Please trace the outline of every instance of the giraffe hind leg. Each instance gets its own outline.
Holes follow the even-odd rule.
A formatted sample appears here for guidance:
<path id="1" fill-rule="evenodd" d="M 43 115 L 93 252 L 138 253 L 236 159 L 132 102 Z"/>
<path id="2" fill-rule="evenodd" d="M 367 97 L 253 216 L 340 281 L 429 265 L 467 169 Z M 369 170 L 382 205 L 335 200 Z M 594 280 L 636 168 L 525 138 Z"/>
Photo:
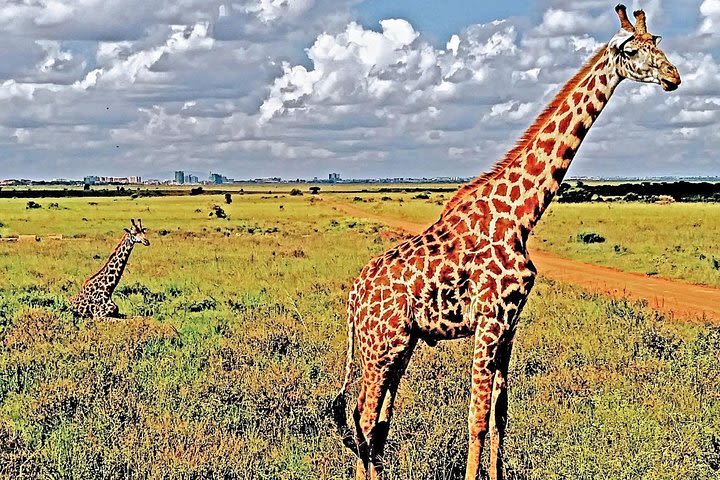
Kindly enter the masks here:
<path id="1" fill-rule="evenodd" d="M 384 450 L 390 425 L 395 397 L 401 379 L 408 364 L 416 343 L 415 339 L 408 338 L 404 349 L 393 353 L 392 358 L 382 363 L 386 366 L 382 368 L 371 365 L 364 368 L 361 394 L 355 416 L 358 433 L 358 437 L 362 439 L 361 457 L 357 468 L 364 467 L 363 477 L 360 473 L 356 473 L 356 479 L 365 478 L 377 480 L 382 478 Z"/>

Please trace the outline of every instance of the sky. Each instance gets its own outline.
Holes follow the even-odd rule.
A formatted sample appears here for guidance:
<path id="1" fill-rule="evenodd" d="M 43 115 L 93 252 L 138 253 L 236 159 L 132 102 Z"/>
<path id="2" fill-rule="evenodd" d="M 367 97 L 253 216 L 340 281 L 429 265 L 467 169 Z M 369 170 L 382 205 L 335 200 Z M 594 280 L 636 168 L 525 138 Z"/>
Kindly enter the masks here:
<path id="1" fill-rule="evenodd" d="M 7 0 L 0 3 L 0 59 L 0 178 L 80 178 L 86 175 L 160 177 L 179 169 L 197 172 L 217 172 L 239 179 L 276 176 L 288 179 L 322 177 L 333 171 L 345 178 L 475 176 L 490 167 L 513 144 L 564 82 L 619 29 L 612 2 L 601 0 L 460 1 L 396 0 Z M 684 83 L 671 94 L 654 85 L 623 82 L 586 139 L 571 168 L 570 176 L 720 176 L 720 0 L 628 1 L 628 9 L 645 8 L 650 32 L 663 36 L 662 48 L 679 68 Z"/>

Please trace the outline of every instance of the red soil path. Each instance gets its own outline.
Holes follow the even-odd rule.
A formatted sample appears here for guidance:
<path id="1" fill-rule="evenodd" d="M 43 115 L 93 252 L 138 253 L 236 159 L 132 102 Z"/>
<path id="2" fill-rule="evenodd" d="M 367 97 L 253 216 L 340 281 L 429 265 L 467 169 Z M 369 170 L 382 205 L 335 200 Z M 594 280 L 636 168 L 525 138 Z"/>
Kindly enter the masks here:
<path id="1" fill-rule="evenodd" d="M 605 294 L 615 297 L 624 297 L 647 301 L 650 307 L 675 317 L 708 323 L 720 324 L 720 288 L 692 284 L 680 281 L 648 276 L 639 273 L 625 272 L 612 268 L 585 263 L 560 257 L 531 247 L 530 257 L 542 276 L 579 286 L 586 290 Z M 334 208 L 354 217 L 369 219 L 412 234 L 420 233 L 429 226 L 393 217 L 389 217 L 366 211 L 349 204 L 332 201 L 331 204 Z"/>

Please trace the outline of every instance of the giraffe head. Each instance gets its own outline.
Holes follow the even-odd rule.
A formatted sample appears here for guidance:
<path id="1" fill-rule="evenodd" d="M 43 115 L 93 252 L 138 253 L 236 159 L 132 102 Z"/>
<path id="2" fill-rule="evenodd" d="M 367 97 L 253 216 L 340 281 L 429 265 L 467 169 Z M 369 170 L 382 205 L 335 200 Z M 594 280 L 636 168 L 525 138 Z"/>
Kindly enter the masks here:
<path id="1" fill-rule="evenodd" d="M 647 29 L 645 12 L 641 10 L 633 12 L 637 23 L 633 25 L 629 19 L 624 5 L 617 5 L 615 9 L 620 20 L 621 29 L 609 43 L 611 61 L 614 60 L 614 66 L 617 73 L 621 78 L 626 78 L 640 82 L 660 84 L 665 91 L 675 91 L 681 82 L 680 76 L 677 69 L 667 58 L 664 52 L 658 46 L 662 37 L 648 33 Z"/>
<path id="2" fill-rule="evenodd" d="M 143 227 L 141 219 L 137 219 L 137 224 L 135 219 L 131 219 L 131 228 L 124 229 L 128 236 L 130 240 L 133 244 L 140 243 L 145 246 L 149 246 L 150 244 L 149 240 L 146 237 L 147 228 Z"/>

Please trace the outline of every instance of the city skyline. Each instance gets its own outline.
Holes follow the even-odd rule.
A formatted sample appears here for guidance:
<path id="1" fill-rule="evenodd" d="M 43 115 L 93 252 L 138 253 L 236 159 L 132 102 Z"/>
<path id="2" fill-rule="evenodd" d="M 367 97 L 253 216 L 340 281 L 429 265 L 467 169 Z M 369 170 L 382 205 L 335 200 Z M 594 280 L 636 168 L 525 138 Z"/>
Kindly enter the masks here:
<path id="1" fill-rule="evenodd" d="M 160 0 L 107 0 L 100 9 L 86 9 L 79 0 L 66 0 L 58 11 L 55 2 L 37 2 L 22 8 L 0 7 L 0 24 L 7 36 L 0 76 L 0 178 L 80 178 L 88 174 L 153 176 L 180 166 L 191 172 L 221 171 L 230 178 L 290 177 L 321 177 L 337 170 L 346 178 L 475 176 L 486 170 L 509 149 L 550 98 L 590 55 L 618 30 L 613 4 L 593 1 L 545 0 L 479 5 L 475 2 L 451 0 L 440 5 L 429 1 L 290 0 L 282 3 L 253 0 L 230 5 L 221 1 L 189 0 L 181 7 L 165 8 Z M 580 151 L 569 173 L 578 176 L 713 176 L 720 170 L 720 137 L 716 133 L 720 118 L 720 12 L 716 0 L 650 1 L 629 2 L 629 8 L 645 7 L 651 32 L 664 36 L 663 48 L 682 73 L 683 83 L 677 91 L 667 95 L 656 85 L 622 84 Z"/>

